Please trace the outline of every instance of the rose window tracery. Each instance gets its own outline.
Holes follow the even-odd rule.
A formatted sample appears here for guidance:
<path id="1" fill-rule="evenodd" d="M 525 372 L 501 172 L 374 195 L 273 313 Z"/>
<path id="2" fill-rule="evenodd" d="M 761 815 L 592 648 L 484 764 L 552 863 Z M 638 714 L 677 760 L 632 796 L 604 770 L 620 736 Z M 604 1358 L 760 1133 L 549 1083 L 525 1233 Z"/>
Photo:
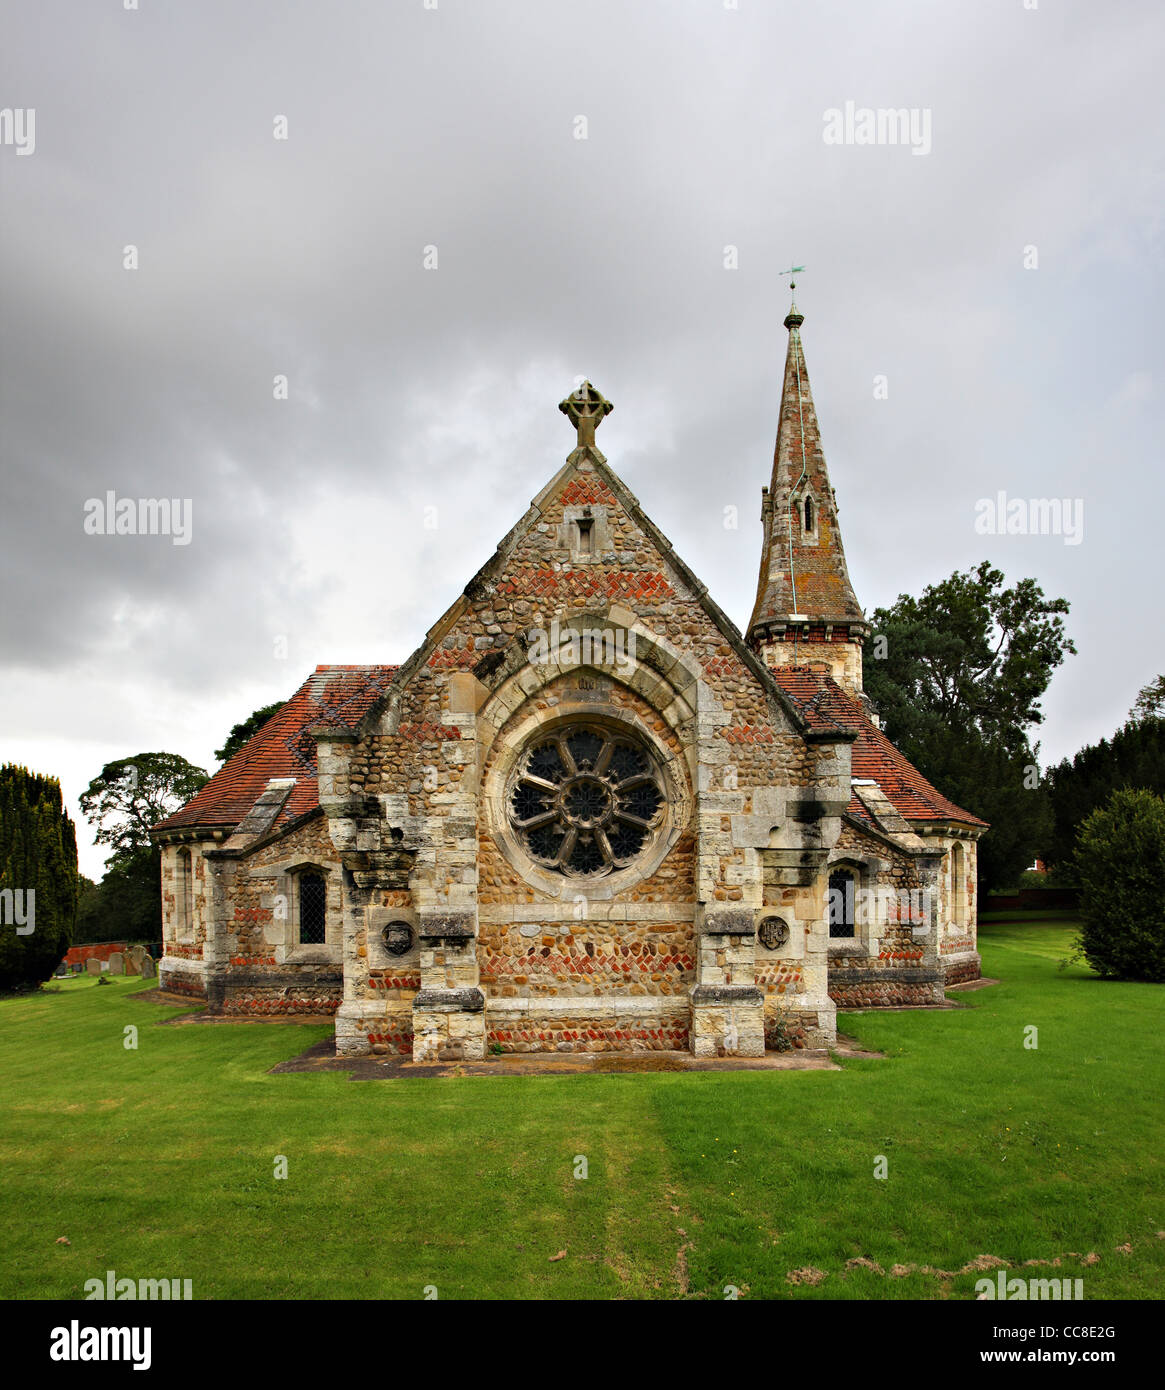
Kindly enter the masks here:
<path id="1" fill-rule="evenodd" d="M 629 734 L 600 726 L 576 725 L 535 737 L 519 761 L 507 804 L 510 826 L 531 858 L 543 869 L 571 876 L 596 876 L 626 868 L 652 845 L 665 818 L 666 800 L 661 774 L 654 756 Z"/>

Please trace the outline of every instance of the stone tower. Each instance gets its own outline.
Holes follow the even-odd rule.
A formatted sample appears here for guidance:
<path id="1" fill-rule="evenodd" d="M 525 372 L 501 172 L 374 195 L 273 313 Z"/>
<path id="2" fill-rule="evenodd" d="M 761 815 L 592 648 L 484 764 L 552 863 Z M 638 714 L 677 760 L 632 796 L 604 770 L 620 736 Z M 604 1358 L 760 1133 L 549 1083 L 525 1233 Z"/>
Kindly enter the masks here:
<path id="1" fill-rule="evenodd" d="M 800 336 L 803 317 L 794 303 L 784 321 L 789 334 L 771 486 L 762 490 L 763 546 L 756 601 L 748 630 L 748 641 L 770 667 L 799 666 L 826 672 L 855 697 L 862 694 L 862 644 L 870 631 L 850 583 L 839 525 L 836 499 L 828 474 Z"/>

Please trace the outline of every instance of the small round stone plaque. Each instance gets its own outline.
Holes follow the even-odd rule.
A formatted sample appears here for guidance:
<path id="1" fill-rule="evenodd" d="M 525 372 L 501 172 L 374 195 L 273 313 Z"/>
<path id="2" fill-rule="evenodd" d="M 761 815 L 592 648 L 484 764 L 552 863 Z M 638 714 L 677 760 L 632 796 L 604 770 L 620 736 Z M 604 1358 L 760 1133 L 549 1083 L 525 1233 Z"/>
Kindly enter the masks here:
<path id="1" fill-rule="evenodd" d="M 384 928 L 382 938 L 387 951 L 394 956 L 401 956 L 407 953 L 412 947 L 414 938 L 413 930 L 409 924 L 402 922 L 393 922 Z"/>
<path id="2" fill-rule="evenodd" d="M 758 934 L 761 944 L 769 950 L 779 950 L 787 944 L 789 937 L 789 928 L 786 922 L 780 917 L 771 916 L 763 919 L 760 924 Z"/>

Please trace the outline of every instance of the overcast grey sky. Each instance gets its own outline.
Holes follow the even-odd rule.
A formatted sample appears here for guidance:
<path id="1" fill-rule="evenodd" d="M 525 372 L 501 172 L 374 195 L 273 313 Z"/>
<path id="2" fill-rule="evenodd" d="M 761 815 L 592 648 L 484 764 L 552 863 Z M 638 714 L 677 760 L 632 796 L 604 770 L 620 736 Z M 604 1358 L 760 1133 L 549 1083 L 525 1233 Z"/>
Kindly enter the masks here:
<path id="1" fill-rule="evenodd" d="M 616 405 L 598 444 L 738 625 L 748 620 L 760 553 L 759 502 L 775 435 L 789 291 L 779 271 L 797 259 L 805 348 L 855 588 L 867 611 L 985 558 L 1068 599 L 1079 654 L 1060 669 L 1045 701 L 1044 753 L 1056 759 L 1115 729 L 1141 687 L 1162 670 L 1162 254 L 1165 10 L 1156 0 L 851 0 L 847 3 L 692 0 L 138 0 L 3 0 L 0 105 L 9 113 L 0 158 L 3 681 L 0 685 L 0 756 L 60 776 L 70 805 L 107 759 L 164 748 L 212 769 L 212 751 L 255 706 L 289 695 L 318 662 L 403 661 L 563 460 L 573 440 L 556 404 L 584 374 Z M 1003 490 L 1012 498 L 1080 498 L 1084 538 L 976 534 L 976 502 Z M 85 502 L 106 495 L 192 500 L 191 538 L 85 534 Z M 827 143 L 830 109 L 914 110 L 914 144 Z M 78 819 L 83 871 L 99 877 L 103 857 Z M 19 144 L 18 112 L 34 112 L 34 141 Z"/>

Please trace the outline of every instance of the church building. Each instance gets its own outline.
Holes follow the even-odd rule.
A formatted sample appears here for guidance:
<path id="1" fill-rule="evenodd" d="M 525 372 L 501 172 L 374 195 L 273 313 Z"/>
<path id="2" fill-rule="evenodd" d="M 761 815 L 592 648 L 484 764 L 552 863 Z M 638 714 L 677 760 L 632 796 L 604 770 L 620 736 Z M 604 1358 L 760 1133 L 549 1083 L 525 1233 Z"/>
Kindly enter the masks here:
<path id="1" fill-rule="evenodd" d="M 322 666 L 189 803 L 154 829 L 162 851 L 163 989 L 206 1000 L 210 1012 L 238 1016 L 335 1014 L 338 1054 L 404 1054 L 418 1061 L 478 1059 L 491 1052 L 689 1050 L 697 1056 L 762 1056 L 766 1049 L 823 1048 L 835 1041 L 837 1008 L 942 1003 L 944 986 L 976 978 L 976 842 L 987 826 L 934 789 L 886 738 L 863 687 L 863 646 L 872 635 L 851 584 L 801 343 L 802 316 L 794 306 L 785 320 L 789 336 L 771 485 L 762 490 L 763 537 L 755 611 L 743 632 L 724 614 L 596 447 L 596 430 L 612 406 L 587 382 L 560 404 L 578 438 L 562 467 L 403 665 Z"/>

